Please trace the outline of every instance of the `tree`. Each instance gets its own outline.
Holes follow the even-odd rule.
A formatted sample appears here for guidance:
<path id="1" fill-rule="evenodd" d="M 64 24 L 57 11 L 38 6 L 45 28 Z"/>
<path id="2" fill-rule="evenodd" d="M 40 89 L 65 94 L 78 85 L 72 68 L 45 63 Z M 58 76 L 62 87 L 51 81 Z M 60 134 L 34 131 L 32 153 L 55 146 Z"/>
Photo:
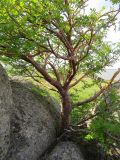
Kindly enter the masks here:
<path id="1" fill-rule="evenodd" d="M 120 0 L 112 0 L 110 1 L 114 4 L 118 4 L 120 1 Z"/>
<path id="2" fill-rule="evenodd" d="M 113 47 L 110 42 L 103 41 L 105 36 L 106 36 L 108 28 L 115 24 L 116 18 L 120 11 L 120 9 L 115 10 L 111 10 L 105 13 L 104 8 L 102 8 L 98 13 L 94 8 L 89 11 L 86 10 L 87 0 L 50 0 L 28 0 L 30 1 L 22 0 L 19 1 L 15 0 L 1 0 L 0 5 L 0 50 L 1 60 L 5 59 L 6 56 L 11 62 L 11 58 L 16 64 L 21 64 L 26 67 L 30 71 L 31 66 L 35 68 L 38 74 L 44 78 L 48 82 L 57 90 L 60 95 L 62 104 L 62 129 L 67 128 L 70 122 L 70 114 L 72 110 L 73 106 L 80 106 L 83 104 L 93 101 L 105 91 L 110 85 L 119 71 L 115 75 L 107 86 L 105 86 L 93 96 L 88 99 L 84 101 L 73 104 L 69 92 L 71 88 L 81 81 L 87 76 L 93 77 L 96 73 L 100 71 L 110 64 L 115 61 L 118 54 L 118 50 L 117 46 Z"/>

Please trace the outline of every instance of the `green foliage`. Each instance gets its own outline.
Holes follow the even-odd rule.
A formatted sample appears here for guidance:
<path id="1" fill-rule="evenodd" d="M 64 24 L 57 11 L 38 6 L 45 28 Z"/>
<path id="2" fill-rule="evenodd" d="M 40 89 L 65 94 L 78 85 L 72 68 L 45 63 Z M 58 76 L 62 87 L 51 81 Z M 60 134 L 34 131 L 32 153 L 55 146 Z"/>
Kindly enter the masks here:
<path id="1" fill-rule="evenodd" d="M 85 140 L 90 141 L 94 139 L 101 143 L 104 148 L 108 153 L 111 149 L 111 145 L 115 144 L 116 149 L 119 145 L 120 133 L 120 94 L 119 96 L 118 91 L 116 88 L 112 88 L 107 92 L 105 93 L 106 99 L 105 99 L 104 95 L 103 97 L 99 99 L 99 98 L 94 102 L 89 103 L 79 107 L 80 108 L 75 108 L 72 112 L 71 116 L 72 120 L 72 123 L 75 124 L 82 121 L 83 120 L 87 117 L 88 117 L 91 115 L 92 109 L 94 112 L 93 114 L 98 113 L 92 120 L 91 118 L 88 127 L 89 133 L 84 136 Z M 93 85 L 93 89 L 88 88 L 88 91 L 84 92 L 86 93 L 85 95 L 87 98 L 87 93 L 91 91 L 91 94 L 94 90 L 94 86 Z M 83 94 L 78 92 L 77 94 Z M 86 99 L 85 97 L 83 100 Z M 97 87 L 96 89 L 98 89 Z"/>
<path id="2" fill-rule="evenodd" d="M 0 59 L 6 66 L 11 74 L 27 76 L 32 78 L 39 83 L 44 82 L 43 79 L 53 85 L 52 89 L 57 88 L 57 93 L 49 91 L 51 93 L 60 100 L 60 95 L 58 94 L 62 90 L 66 91 L 66 85 L 68 88 L 81 77 L 80 73 L 85 74 L 87 73 L 87 79 L 83 78 L 73 89 L 69 90 L 71 101 L 74 102 L 81 101 L 92 96 L 98 89 L 98 88 L 94 80 L 95 74 L 99 72 L 107 66 L 114 62 L 119 56 L 119 45 L 108 42 L 104 40 L 110 26 L 115 26 L 116 13 L 111 10 L 105 14 L 104 7 L 99 11 L 91 9 L 89 13 L 86 13 L 86 1 L 80 0 L 69 0 L 69 5 L 67 5 L 61 0 L 0 0 Z M 99 105 L 99 114 L 92 122 L 90 126 L 90 134 L 86 136 L 86 139 L 92 139 L 92 137 L 96 138 L 104 144 L 112 141 L 110 139 L 106 140 L 106 131 L 114 136 L 118 136 L 120 132 L 118 127 L 119 123 L 118 119 L 116 116 L 119 106 L 119 98 L 114 95 L 116 94 L 110 91 L 109 96 L 112 101 L 107 107 L 105 101 L 99 99 L 89 104 L 85 104 L 79 108 L 73 110 L 71 115 L 73 124 L 77 121 L 85 118 L 91 114 L 91 109 L 95 109 L 97 102 Z M 35 89 L 34 92 L 37 92 L 39 95 L 44 96 L 44 92 Z M 118 0 L 113 0 L 112 3 L 118 3 Z M 59 77 L 56 76 L 56 72 L 58 72 Z M 59 85 L 55 86 L 57 81 Z"/>
<path id="3" fill-rule="evenodd" d="M 91 109 L 93 109 L 95 104 L 93 103 L 89 104 L 85 104 L 78 108 L 73 109 L 71 115 L 71 120 L 73 124 L 77 124 L 76 123 L 81 121 L 87 117 L 85 116 L 89 116 L 91 113 Z"/>
<path id="4" fill-rule="evenodd" d="M 86 78 L 82 81 L 72 88 L 71 87 L 70 93 L 72 101 L 76 102 L 80 99 L 81 100 L 86 100 L 84 99 L 91 97 L 89 96 L 94 95 L 95 92 L 98 91 L 99 88 L 98 87 L 94 82 L 95 81 L 91 80 L 93 79 L 88 77 Z M 80 74 L 79 76 L 80 78 L 82 74 Z"/>
<path id="5" fill-rule="evenodd" d="M 92 120 L 92 122 L 90 126 L 90 133 L 88 137 L 90 136 L 96 139 L 103 144 L 104 147 L 109 148 L 110 148 L 110 144 L 116 144 L 120 142 L 116 141 L 117 137 L 119 140 L 120 130 L 120 97 L 117 92 L 116 89 L 112 89 L 108 94 L 109 102 L 108 101 L 107 105 L 105 101 L 101 101 L 101 102 L 98 109 L 97 110 L 99 113 L 97 117 Z"/>
<path id="6" fill-rule="evenodd" d="M 120 1 L 120 0 L 111 0 L 113 4 L 118 4 Z"/>
<path id="7" fill-rule="evenodd" d="M 73 17 L 72 21 L 74 22 L 75 26 L 74 25 L 75 30 L 72 30 L 72 45 L 75 46 L 80 39 L 82 45 L 83 42 L 87 44 L 90 40 L 91 35 L 90 31 L 84 33 L 83 31 L 88 29 L 93 28 L 97 34 L 94 35 L 94 42 L 91 47 L 90 54 L 86 58 L 83 63 L 81 63 L 79 67 L 82 73 L 89 69 L 93 70 L 93 74 L 101 70 L 104 64 L 111 60 L 110 52 L 114 52 L 115 48 L 111 48 L 111 44 L 103 41 L 103 39 L 107 32 L 108 27 L 106 25 L 107 21 L 111 18 L 112 20 L 112 14 L 100 19 L 99 17 L 102 15 L 102 11 L 98 12 L 94 9 L 92 9 L 89 15 L 84 12 L 85 7 L 82 1 L 72 0 L 69 1 L 69 6 L 65 5 L 62 0 L 51 1 L 47 0 L 46 1 L 42 0 L 41 1 L 37 0 L 33 0 L 25 1 L 26 0 L 16 1 L 17 0 L 12 1 L 6 0 L 8 1 L 1 0 L 0 5 L 0 17 L 1 21 L 0 26 L 0 51 L 3 54 L 10 53 L 15 55 L 14 61 L 17 65 L 21 56 L 22 55 L 36 54 L 39 50 L 42 51 L 48 46 L 48 39 L 50 39 L 53 48 L 57 48 L 54 46 L 59 46 L 58 54 L 60 52 L 61 55 L 67 55 L 67 51 L 65 47 L 61 42 L 49 29 L 52 29 L 52 31 L 58 31 L 58 29 L 62 29 L 67 37 L 70 33 L 70 26 L 69 22 L 65 18 L 69 12 Z M 81 46 L 77 53 L 77 56 L 80 57 L 86 53 L 87 46 L 85 47 L 81 45 Z M 44 65 L 44 56 L 36 56 L 36 60 L 42 65 Z M 65 79 L 68 71 L 69 65 L 66 63 L 65 65 L 66 67 L 64 71 L 64 79 Z M 56 62 L 59 67 L 61 67 L 60 63 L 62 62 L 58 59 L 56 59 Z M 79 14 L 76 14 L 76 8 L 80 8 Z M 117 56 L 116 52 L 115 54 L 112 54 L 112 57 Z M 6 61 L 11 61 L 7 57 Z M 114 21 L 109 24 L 115 23 Z"/>

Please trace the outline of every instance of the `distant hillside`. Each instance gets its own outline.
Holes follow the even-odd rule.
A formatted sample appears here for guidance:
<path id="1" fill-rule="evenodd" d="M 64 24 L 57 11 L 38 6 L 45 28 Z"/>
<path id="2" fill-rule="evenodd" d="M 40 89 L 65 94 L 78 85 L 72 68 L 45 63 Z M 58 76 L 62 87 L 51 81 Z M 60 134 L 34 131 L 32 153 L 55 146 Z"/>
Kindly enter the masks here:
<path id="1" fill-rule="evenodd" d="M 110 80 L 114 74 L 117 70 L 118 69 L 106 69 L 106 70 L 102 72 L 99 74 L 98 75 L 99 77 L 105 80 Z M 120 80 L 120 73 L 116 78 L 115 80 Z"/>

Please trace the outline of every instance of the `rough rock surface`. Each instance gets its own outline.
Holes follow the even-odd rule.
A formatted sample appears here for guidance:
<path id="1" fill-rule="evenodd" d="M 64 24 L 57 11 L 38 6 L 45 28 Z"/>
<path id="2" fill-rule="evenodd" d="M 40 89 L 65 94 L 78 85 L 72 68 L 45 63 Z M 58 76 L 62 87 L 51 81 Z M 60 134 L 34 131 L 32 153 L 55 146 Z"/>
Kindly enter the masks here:
<path id="1" fill-rule="evenodd" d="M 10 119 L 11 115 L 12 99 L 12 94 L 10 84 L 6 73 L 1 65 L 0 66 L 0 160 L 3 160 L 5 157 L 7 153 L 9 148 L 9 144 L 10 142 L 9 143 L 10 131 Z"/>
<path id="2" fill-rule="evenodd" d="M 30 88 L 24 84 L 23 84 L 19 82 L 12 81 L 11 84 L 13 95 L 14 108 L 14 112 L 12 117 L 11 128 L 11 148 L 7 158 L 7 160 L 37 160 L 37 159 L 50 145 L 55 140 L 56 136 L 56 130 L 55 125 L 57 126 L 59 123 L 59 117 L 60 115 L 56 109 L 56 113 L 53 114 L 48 108 L 49 108 L 53 107 L 54 113 L 55 111 L 55 107 L 53 102 L 49 101 L 48 102 L 48 98 L 41 96 L 37 94 Z M 58 118 L 57 122 L 56 124 L 56 120 L 54 117 Z"/>
<path id="3" fill-rule="evenodd" d="M 38 160 L 46 151 L 53 143 L 56 138 L 57 132 L 59 130 L 61 121 L 60 116 L 60 106 L 47 94 L 41 90 L 34 87 L 36 86 L 30 85 L 22 82 L 11 80 L 13 81 L 9 81 L 6 73 L 0 64 L 0 160 Z M 80 151 L 78 146 L 71 142 L 61 142 L 55 147 L 46 160 L 83 160 L 82 155 Z"/>
<path id="4" fill-rule="evenodd" d="M 62 142 L 57 145 L 50 154 L 45 160 L 84 160 L 84 159 L 81 152 L 80 153 L 80 148 L 75 144 L 72 142 L 68 141 L 66 142 Z"/>

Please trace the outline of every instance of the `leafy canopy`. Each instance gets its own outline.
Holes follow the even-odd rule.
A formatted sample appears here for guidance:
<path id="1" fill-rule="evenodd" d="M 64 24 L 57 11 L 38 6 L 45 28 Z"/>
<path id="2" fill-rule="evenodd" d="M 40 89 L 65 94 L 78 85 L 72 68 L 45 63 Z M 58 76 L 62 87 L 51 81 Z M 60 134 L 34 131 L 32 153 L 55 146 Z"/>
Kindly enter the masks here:
<path id="1" fill-rule="evenodd" d="M 85 10 L 87 0 L 83 0 L 80 1 L 76 0 L 69 0 L 69 5 L 66 5 L 63 0 L 28 0 L 30 1 L 22 0 L 18 1 L 14 0 L 1 0 L 0 5 L 0 20 L 1 18 L 0 27 L 0 53 L 6 55 L 14 55 L 14 58 L 11 63 L 15 60 L 21 64 L 20 60 L 22 55 L 31 55 L 40 63 L 42 67 L 47 66 L 47 70 L 51 68 L 51 73 L 55 74 L 52 65 L 56 66 L 60 73 L 64 72 L 64 78 L 61 80 L 63 84 L 68 75 L 70 63 L 69 58 L 74 50 L 74 55 L 76 63 L 76 70 L 80 70 L 82 72 L 86 72 L 87 70 L 91 70 L 91 72 L 97 72 L 105 66 L 114 61 L 116 54 L 111 54 L 115 48 L 111 48 L 110 44 L 103 39 L 106 35 L 108 28 L 112 25 L 114 25 L 115 15 L 116 12 L 111 12 L 107 14 L 103 14 L 104 8 L 98 13 L 95 9 L 91 9 L 89 15 Z M 5 60 L 5 57 L 0 58 Z M 46 63 L 47 58 L 47 65 Z"/>
<path id="2" fill-rule="evenodd" d="M 13 65 L 13 69 L 17 70 L 16 75 L 19 71 L 23 74 L 28 74 L 38 82 L 40 81 L 41 76 L 48 82 L 56 88 L 61 95 L 62 102 L 64 98 L 63 94 L 71 88 L 80 82 L 85 84 L 83 89 L 90 87 L 91 84 L 86 84 L 83 78 L 90 76 L 95 83 L 95 73 L 97 73 L 115 61 L 119 55 L 119 45 L 113 45 L 109 42 L 105 41 L 108 29 L 112 26 L 115 26 L 116 18 L 120 11 L 120 9 L 112 9 L 106 13 L 104 6 L 99 12 L 94 9 L 87 11 L 86 8 L 88 0 L 25 0 L 0 0 L 0 5 L 0 60 L 6 63 Z M 101 106 L 100 114 L 93 122 L 90 127 L 91 133 L 102 141 L 105 141 L 104 132 L 106 129 L 107 134 L 112 133 L 113 135 L 117 135 L 114 129 L 119 127 L 117 122 L 115 127 L 112 125 L 113 121 L 108 117 L 110 112 L 114 118 L 114 109 L 111 107 L 112 111 L 105 113 L 105 105 L 107 104 L 101 102 Z M 96 105 L 94 101 L 92 105 L 87 103 L 91 101 L 87 100 L 79 111 L 81 115 L 86 118 L 85 116 L 90 113 L 90 109 Z M 69 113 L 67 113 L 68 119 L 71 112 L 71 107 L 70 100 L 76 101 L 77 95 L 67 101 L 69 102 Z M 63 106 L 63 116 L 66 111 L 66 106 Z M 119 2 L 118 0 L 111 0 L 115 4 Z"/>

